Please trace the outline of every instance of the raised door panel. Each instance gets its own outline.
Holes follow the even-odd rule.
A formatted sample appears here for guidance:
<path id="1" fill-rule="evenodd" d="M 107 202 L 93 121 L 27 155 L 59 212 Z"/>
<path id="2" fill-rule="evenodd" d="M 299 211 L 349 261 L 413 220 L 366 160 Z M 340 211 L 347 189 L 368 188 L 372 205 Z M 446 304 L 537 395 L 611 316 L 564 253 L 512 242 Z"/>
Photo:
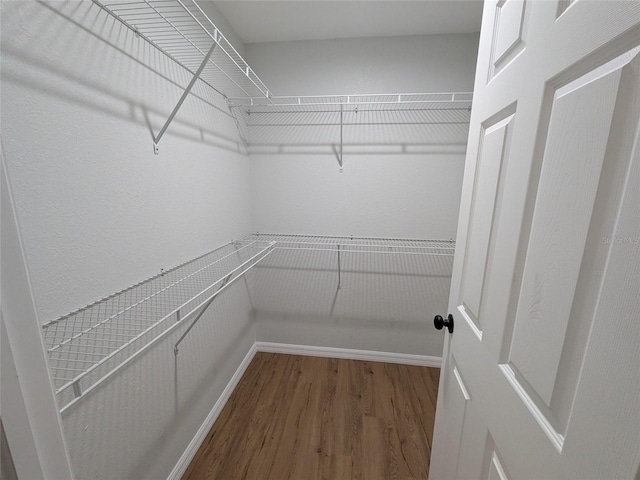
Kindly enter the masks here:
<path id="1" fill-rule="evenodd" d="M 489 480 L 509 480 L 496 454 L 494 453 L 491 459 L 490 469 L 487 478 Z"/>
<path id="2" fill-rule="evenodd" d="M 468 407 L 471 401 L 471 397 L 458 368 L 455 358 L 451 357 L 448 376 L 442 386 L 443 390 L 441 397 L 443 401 L 438 404 L 438 408 L 442 410 L 438 415 L 445 415 L 453 421 L 448 424 L 438 455 L 431 461 L 436 463 L 435 469 L 442 474 L 442 479 L 457 479 L 458 458 L 463 430 L 463 426 Z"/>
<path id="3" fill-rule="evenodd" d="M 461 293 L 459 303 L 461 312 L 476 334 L 478 338 L 482 339 L 481 309 L 484 290 L 484 282 L 490 251 L 490 243 L 496 217 L 496 204 L 499 194 L 502 179 L 509 154 L 509 146 L 515 115 L 511 106 L 485 123 L 482 128 L 475 179 L 472 210 L 467 239 L 468 251 L 466 255 L 462 274 Z"/>
<path id="4" fill-rule="evenodd" d="M 592 250 L 598 280 L 585 293 L 593 305 L 581 321 L 589 326 L 583 351 L 577 351 L 563 359 L 552 401 L 552 410 L 563 414 L 565 437 L 563 452 L 574 478 L 633 478 L 638 473 L 640 436 L 640 325 L 637 318 L 640 308 L 640 183 L 640 49 L 635 49 L 623 57 L 620 84 L 606 155 L 605 165 L 592 222 L 596 227 L 593 231 Z M 562 412 L 553 404 L 556 400 L 558 405 L 569 404 Z"/>
<path id="5" fill-rule="evenodd" d="M 495 12 L 494 34 L 489 67 L 488 82 L 504 68 L 525 49 L 525 35 L 526 23 L 525 25 L 527 4 L 526 0 L 502 0 L 498 2 Z"/>
<path id="6" fill-rule="evenodd" d="M 610 140 L 619 110 L 625 107 L 624 95 L 630 94 L 628 83 L 623 81 L 626 69 L 631 74 L 638 51 L 633 50 L 556 89 L 548 97 L 552 103 L 548 122 L 542 124 L 539 134 L 547 135 L 537 186 L 528 237 L 527 253 L 524 265 L 512 336 L 508 348 L 508 357 L 500 367 L 513 386 L 558 450 L 562 449 L 592 323 L 600 286 L 599 277 L 607 258 L 606 233 L 612 227 L 608 221 L 616 207 L 610 191 L 624 167 L 617 164 L 608 154 L 611 148 Z"/>

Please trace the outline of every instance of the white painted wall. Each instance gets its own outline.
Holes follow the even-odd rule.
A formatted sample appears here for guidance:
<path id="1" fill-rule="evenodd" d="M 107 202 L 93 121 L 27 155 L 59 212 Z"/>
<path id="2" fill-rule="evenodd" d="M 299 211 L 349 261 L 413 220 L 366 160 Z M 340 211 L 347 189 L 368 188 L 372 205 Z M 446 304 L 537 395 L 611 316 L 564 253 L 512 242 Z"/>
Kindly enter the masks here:
<path id="1" fill-rule="evenodd" d="M 7 2 L 3 4 L 2 59 L 2 141 L 33 279 L 37 308 L 43 322 L 198 255 L 250 231 L 249 160 L 237 152 L 237 130 L 222 98 L 199 83 L 196 90 L 206 101 L 190 96 L 160 144 L 160 156 L 153 155 L 151 135 L 144 114 L 148 114 L 157 133 L 182 92 L 178 85 L 187 85 L 190 76 L 94 5 L 53 3 L 51 7 L 33 2 Z M 82 18 L 82 28 L 72 23 Z"/>
<path id="2" fill-rule="evenodd" d="M 431 238 L 444 239 L 455 238 L 466 138 L 466 125 L 452 125 L 427 128 L 377 126 L 345 129 L 344 173 L 339 174 L 337 160 L 328 147 L 339 140 L 339 128 L 291 127 L 280 128 L 264 137 L 250 137 L 250 143 L 267 144 L 287 153 L 252 154 L 251 185 L 254 227 L 259 232 Z M 464 34 L 382 38 L 252 44 L 246 45 L 247 59 L 275 94 L 293 95 L 472 91 L 478 40 L 478 34 Z M 405 118 L 369 114 L 366 121 L 392 121 Z M 353 112 L 346 121 L 356 122 Z M 369 144 L 378 144 L 372 149 L 362 148 Z M 253 132 L 258 135 L 266 130 L 259 128 Z M 277 141 L 269 141 L 279 134 Z"/>
<path id="3" fill-rule="evenodd" d="M 384 122 L 411 121 L 408 116 L 369 112 L 367 120 L 384 124 L 373 127 L 345 127 L 344 171 L 340 174 L 336 157 L 330 150 L 340 142 L 335 115 L 328 120 L 319 113 L 299 117 L 301 121 L 322 126 L 273 128 L 253 127 L 251 182 L 254 227 L 258 232 L 435 239 L 455 239 L 464 163 L 467 125 L 389 126 Z M 259 274 L 255 283 L 256 292 L 272 292 L 255 298 L 258 340 L 441 356 L 443 334 L 432 329 L 433 314 L 446 314 L 449 280 L 435 274 L 417 279 L 376 275 L 356 275 L 355 293 L 340 292 L 342 315 L 332 311 L 332 289 L 308 285 L 309 272 L 276 270 Z M 247 59 L 276 95 L 298 95 L 472 91 L 479 35 L 469 34 L 256 44 L 246 45 Z M 406 304 L 427 299 L 421 318 L 406 314 Z M 252 116 L 249 121 L 257 124 L 278 121 L 277 115 Z M 290 285 L 294 290 L 278 298 L 271 285 Z M 368 297 L 366 291 L 384 293 L 384 308 L 371 308 L 381 296 Z M 364 112 L 347 116 L 345 122 L 358 122 Z M 295 288 L 304 284 L 314 292 L 306 295 Z"/>
<path id="4" fill-rule="evenodd" d="M 200 1 L 198 4 L 202 10 L 216 26 L 229 43 L 231 43 L 238 53 L 244 58 L 246 53 L 244 44 L 231 25 L 220 11 L 217 5 L 212 1 Z"/>
<path id="5" fill-rule="evenodd" d="M 339 275 L 338 258 L 334 247 L 332 251 L 278 250 L 253 270 L 249 284 L 252 289 L 253 305 L 257 311 L 256 334 L 259 341 L 326 347 L 439 357 L 443 339 L 426 320 L 445 310 L 447 305 L 453 256 L 389 255 L 390 251 L 383 249 L 387 254 L 376 254 L 348 251 L 367 249 L 350 248 L 341 250 Z"/>
<path id="6" fill-rule="evenodd" d="M 336 159 L 330 155 L 290 154 L 252 155 L 251 191 L 253 197 L 254 227 L 260 233 L 291 233 L 317 235 L 346 235 L 403 238 L 420 238 L 455 239 L 456 225 L 464 160 L 462 154 L 377 154 L 345 156 L 344 169 L 341 174 Z"/>
<path id="7" fill-rule="evenodd" d="M 460 154 L 426 154 L 353 155 L 345 158 L 344 171 L 340 173 L 336 159 L 330 155 L 292 154 L 252 155 L 252 173 L 251 177 L 255 229 L 262 233 L 290 233 L 314 235 L 346 235 L 395 238 L 455 239 L 464 157 Z M 374 264 L 360 265 L 350 277 L 344 276 L 345 286 L 337 293 L 333 273 L 328 278 L 305 270 L 318 264 L 310 254 L 290 269 L 276 268 L 255 273 L 253 298 L 256 315 L 257 340 L 307 345 L 402 353 L 440 357 L 442 352 L 443 334 L 433 328 L 432 317 L 446 314 L 451 269 L 433 268 L 418 261 L 419 275 L 388 275 L 381 273 L 361 273 L 378 271 Z M 337 268 L 333 254 L 324 268 L 335 273 Z M 403 258 L 389 259 L 392 264 L 403 265 Z"/>
<path id="8" fill-rule="evenodd" d="M 479 34 L 462 34 L 458 35 L 435 35 L 349 39 L 318 41 L 279 42 L 246 45 L 246 59 L 253 69 L 270 88 L 274 95 L 319 95 L 375 93 L 406 93 L 472 91 L 477 53 Z"/>
<path id="9" fill-rule="evenodd" d="M 198 84 L 160 144 L 160 156 L 153 155 L 150 127 L 157 132 L 188 82 L 190 76 L 90 2 L 23 2 L 2 2 L 2 76 L 1 93 L 2 145 L 13 192 L 39 319 L 42 323 L 121 289 L 250 232 L 249 158 L 238 153 L 237 130 L 221 96 Z M 166 478 L 254 341 L 251 307 L 243 282 L 239 282 L 219 299 L 217 306 L 206 315 L 175 363 L 172 348 L 176 332 L 62 417 L 73 467 L 79 479 Z"/>
<path id="10" fill-rule="evenodd" d="M 314 233 L 449 238 L 455 234 L 455 221 L 443 211 L 457 212 L 456 172 L 462 171 L 461 153 L 362 154 L 345 159 L 345 173 L 340 175 L 332 155 L 254 155 L 251 159 L 239 154 L 237 132 L 223 100 L 199 83 L 160 145 L 161 156 L 153 156 L 150 129 L 157 132 L 189 79 L 187 74 L 89 2 L 2 2 L 2 145 L 11 181 L 39 318 L 42 323 L 254 230 Z M 176 361 L 171 350 L 180 329 L 62 417 L 72 462 L 78 479 L 164 478 L 171 470 L 256 338 L 251 301 L 239 281 L 205 316 Z M 416 38 L 312 44 L 253 45 L 246 49 L 251 64 L 277 94 L 358 93 L 369 91 L 411 91 L 470 90 L 476 39 L 474 35 L 457 38 Z M 298 329 L 287 322 L 287 312 L 262 309 L 256 315 L 273 320 L 274 330 L 258 329 L 266 340 L 436 355 L 439 336 L 417 342 L 410 329 L 398 333 L 398 341 L 388 340 L 394 329 L 382 331 L 386 318 L 372 325 L 349 313 L 346 336 L 319 317 L 320 329 Z M 396 319 L 412 328 L 422 328 L 410 319 Z M 335 341 L 339 335 L 354 342 Z"/>

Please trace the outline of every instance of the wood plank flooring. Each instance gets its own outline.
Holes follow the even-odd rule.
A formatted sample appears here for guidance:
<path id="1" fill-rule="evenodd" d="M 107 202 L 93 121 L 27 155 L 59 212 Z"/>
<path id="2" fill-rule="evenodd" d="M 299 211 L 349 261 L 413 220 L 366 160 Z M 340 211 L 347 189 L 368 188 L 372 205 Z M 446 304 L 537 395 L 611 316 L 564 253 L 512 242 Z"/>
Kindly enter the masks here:
<path id="1" fill-rule="evenodd" d="M 358 479 L 367 480 L 404 480 L 427 479 L 439 375 L 440 369 L 371 362 L 264 353 L 257 353 L 184 475 L 182 480 L 313 480 L 317 479 L 338 480 Z"/>

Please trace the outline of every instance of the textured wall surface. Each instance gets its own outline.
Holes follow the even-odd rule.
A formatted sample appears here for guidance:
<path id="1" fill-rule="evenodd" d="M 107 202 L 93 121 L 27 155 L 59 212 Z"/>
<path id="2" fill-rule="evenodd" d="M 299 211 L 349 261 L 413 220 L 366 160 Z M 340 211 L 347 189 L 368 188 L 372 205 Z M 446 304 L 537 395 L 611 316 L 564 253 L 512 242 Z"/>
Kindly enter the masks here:
<path id="1" fill-rule="evenodd" d="M 246 58 L 254 70 L 276 95 L 314 95 L 439 92 L 472 91 L 474 80 L 479 34 L 462 34 L 458 35 L 435 35 L 306 41 L 246 44 Z"/>
<path id="2" fill-rule="evenodd" d="M 10 177 L 40 320 L 45 322 L 197 256 L 250 231 L 249 158 L 238 153 L 238 132 L 221 96 L 199 83 L 160 143 L 160 156 L 153 155 L 151 129 L 157 133 L 189 80 L 187 73 L 90 2 L 20 2 L 2 2 L 2 146 Z M 245 285 L 239 282 L 222 295 L 185 342 L 177 359 L 171 350 L 180 328 L 62 416 L 74 470 L 79 480 L 163 478 L 171 471 L 254 341 L 253 318 Z"/>
<path id="3" fill-rule="evenodd" d="M 449 114 L 442 124 L 438 114 L 420 114 L 393 115 L 387 112 L 361 112 L 344 118 L 346 122 L 358 123 L 357 116 L 369 124 L 362 127 L 351 125 L 344 130 L 344 171 L 340 175 L 336 155 L 326 152 L 339 143 L 339 128 L 332 119 L 331 126 L 315 127 L 286 126 L 275 129 L 255 129 L 256 133 L 282 134 L 277 146 L 283 153 L 252 153 L 251 187 L 254 227 L 262 232 L 455 239 L 466 142 L 464 119 Z M 478 40 L 478 34 L 466 34 L 253 44 L 247 46 L 247 59 L 276 95 L 294 95 L 433 92 L 472 91 Z M 287 122 L 323 124 L 322 113 L 283 117 Z M 274 145 L 269 139 L 250 138 L 250 143 Z M 274 114 L 270 121 L 279 122 Z"/>
<path id="4" fill-rule="evenodd" d="M 362 112 L 345 114 L 344 144 L 343 173 L 329 147 L 339 145 L 339 125 L 334 114 L 315 113 L 299 115 L 300 122 L 311 126 L 293 125 L 254 129 L 251 177 L 252 208 L 256 232 L 434 239 L 455 239 L 463 173 L 466 132 L 462 114 L 416 113 Z M 450 278 L 440 270 L 421 276 L 398 276 L 360 272 L 345 280 L 345 287 L 337 293 L 331 272 L 326 282 L 306 269 L 314 260 L 302 257 L 295 269 L 261 269 L 255 275 L 257 340 L 441 356 L 443 334 L 432 328 L 433 315 L 446 313 Z M 248 60 L 276 95 L 355 94 L 472 91 L 478 42 L 478 34 L 470 34 L 254 44 L 246 45 Z M 265 115 L 263 121 L 277 123 L 279 117 Z M 327 273 L 336 269 L 333 261 L 328 262 Z M 421 318 L 409 312 L 421 311 Z"/>
<path id="5" fill-rule="evenodd" d="M 344 172 L 340 173 L 336 159 L 330 155 L 252 155 L 251 185 L 254 215 L 254 229 L 264 233 L 290 233 L 324 235 L 342 235 L 455 240 L 464 158 L 462 154 L 438 154 L 386 155 L 372 154 L 345 157 Z"/>
<path id="6" fill-rule="evenodd" d="M 188 82 L 190 75 L 94 5 L 74 2 L 43 4 L 35 2 L 6 2 L 2 14 L 2 142 L 15 197 L 40 316 L 43 322 L 210 250 L 250 231 L 249 159 L 237 152 L 237 130 L 223 99 L 209 88 L 198 83 L 160 143 L 160 156 L 153 155 L 150 128 L 157 133 Z"/>
<path id="7" fill-rule="evenodd" d="M 242 155 L 236 128 L 222 97 L 198 82 L 160 144 L 160 156 L 152 154 L 152 131 L 157 133 L 189 80 L 190 75 L 90 2 L 28 2 L 2 2 L 2 149 L 10 176 L 40 321 L 45 322 L 253 231 L 434 238 L 454 238 L 464 154 L 443 149 L 420 153 L 362 154 L 345 159 L 345 173 L 339 174 L 335 157 L 328 155 Z M 256 338 L 260 340 L 438 355 L 442 337 L 424 337 L 422 320 L 396 314 L 393 302 L 434 282 L 436 292 L 448 290 L 439 278 L 398 286 L 399 299 L 384 303 L 384 311 L 342 302 L 339 319 L 326 314 L 300 309 L 287 290 L 255 289 L 260 305 L 254 306 L 243 281 L 236 284 L 218 298 L 175 357 L 172 348 L 182 326 L 71 409 L 63 419 L 73 467 L 79 480 L 166 478 Z M 249 46 L 249 61 L 277 94 L 357 93 L 389 91 L 471 90 L 477 36 L 454 38 L 416 38 L 312 44 Z M 358 298 L 387 289 L 389 278 L 372 277 L 373 291 L 358 276 Z M 261 280 L 271 288 L 277 285 L 266 269 Z"/>
<path id="8" fill-rule="evenodd" d="M 376 248 L 373 254 L 367 245 L 378 242 L 362 240 L 350 248 L 351 240 L 342 238 L 331 242 L 343 242 L 339 259 L 335 247 L 321 246 L 319 251 L 301 250 L 279 250 L 255 268 L 249 282 L 252 292 L 253 305 L 256 310 L 256 333 L 258 341 L 361 350 L 440 357 L 442 347 L 442 334 L 434 329 L 429 319 L 447 309 L 453 256 L 424 254 L 428 252 L 441 254 L 448 251 L 435 249 L 395 249 L 391 247 Z M 293 243 L 284 246 L 296 248 Z M 323 241 L 311 238 L 306 241 Z"/>

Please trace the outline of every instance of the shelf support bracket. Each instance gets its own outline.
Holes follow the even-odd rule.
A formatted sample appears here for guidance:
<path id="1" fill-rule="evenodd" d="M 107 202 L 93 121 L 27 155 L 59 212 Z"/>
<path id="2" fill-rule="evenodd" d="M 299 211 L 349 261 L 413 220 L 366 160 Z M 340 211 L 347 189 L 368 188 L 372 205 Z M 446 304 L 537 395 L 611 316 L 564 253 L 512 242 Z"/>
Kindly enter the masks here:
<path id="1" fill-rule="evenodd" d="M 221 292 L 247 273 L 251 269 L 273 252 L 277 242 L 273 241 L 265 248 L 227 274 L 221 281 L 222 283 L 207 301 L 199 306 L 190 313 L 200 310 L 196 317 L 187 328 L 175 344 L 174 349 L 174 356 L 179 354 L 178 346 L 184 339 Z"/>
<path id="2" fill-rule="evenodd" d="M 154 154 L 159 154 L 158 144 L 161 139 L 184 102 L 198 79 L 209 60 L 217 44 L 214 42 L 186 88 L 164 124 L 157 136 L 154 137 Z"/>
<path id="3" fill-rule="evenodd" d="M 338 244 L 337 246 L 337 250 L 338 270 L 338 284 L 337 289 L 340 289 L 341 287 L 341 263 L 340 248 L 340 244 Z"/>
<path id="4" fill-rule="evenodd" d="M 82 390 L 78 380 L 73 383 L 73 387 L 74 397 L 77 398 L 78 398 L 82 396 Z"/>
<path id="5" fill-rule="evenodd" d="M 343 108 L 344 108 L 342 103 L 341 102 L 340 109 L 340 146 L 339 151 L 338 162 L 340 167 L 339 170 L 341 174 L 343 171 Z"/>
<path id="6" fill-rule="evenodd" d="M 176 343 L 174 347 L 174 355 L 178 355 L 178 346 L 182 341 L 188 334 L 193 327 L 207 310 L 217 297 L 217 296 L 225 287 L 228 283 L 230 279 L 233 274 L 233 272 L 227 275 L 223 280 L 222 284 L 218 288 L 212 297 L 201 309 L 199 313 Z"/>

